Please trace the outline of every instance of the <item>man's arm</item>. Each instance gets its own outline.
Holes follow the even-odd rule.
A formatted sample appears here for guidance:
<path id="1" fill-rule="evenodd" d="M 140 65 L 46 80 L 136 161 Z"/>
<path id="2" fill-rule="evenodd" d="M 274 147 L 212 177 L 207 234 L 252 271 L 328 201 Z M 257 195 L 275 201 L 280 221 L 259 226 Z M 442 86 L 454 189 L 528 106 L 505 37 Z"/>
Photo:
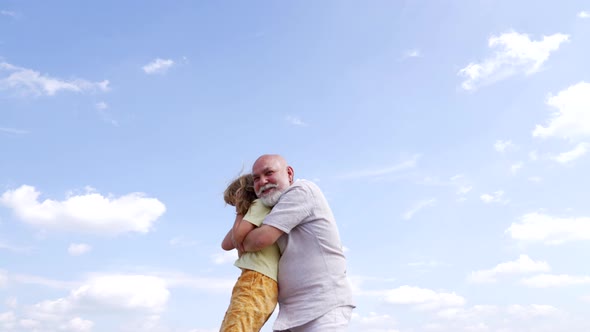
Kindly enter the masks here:
<path id="1" fill-rule="evenodd" d="M 262 224 L 261 226 L 256 228 L 249 232 L 245 238 L 242 243 L 244 251 L 249 252 L 258 251 L 262 249 L 275 243 L 278 239 L 284 232 L 272 226 Z"/>

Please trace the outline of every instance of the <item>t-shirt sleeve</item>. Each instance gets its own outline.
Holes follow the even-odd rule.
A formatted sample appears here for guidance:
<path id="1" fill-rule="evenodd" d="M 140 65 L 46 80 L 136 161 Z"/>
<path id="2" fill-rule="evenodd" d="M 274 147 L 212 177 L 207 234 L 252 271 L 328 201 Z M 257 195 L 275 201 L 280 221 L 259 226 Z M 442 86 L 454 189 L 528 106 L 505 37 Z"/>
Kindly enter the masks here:
<path id="1" fill-rule="evenodd" d="M 270 209 L 263 205 L 257 198 L 252 204 L 243 218 L 243 220 L 247 221 L 258 227 L 261 225 L 266 215 L 269 213 Z"/>
<path id="2" fill-rule="evenodd" d="M 264 220 L 264 224 L 272 226 L 286 233 L 288 233 L 295 227 L 304 221 L 311 213 L 311 207 L 313 203 L 313 196 L 308 187 L 296 183 L 287 189 L 280 198 L 278 202 Z"/>

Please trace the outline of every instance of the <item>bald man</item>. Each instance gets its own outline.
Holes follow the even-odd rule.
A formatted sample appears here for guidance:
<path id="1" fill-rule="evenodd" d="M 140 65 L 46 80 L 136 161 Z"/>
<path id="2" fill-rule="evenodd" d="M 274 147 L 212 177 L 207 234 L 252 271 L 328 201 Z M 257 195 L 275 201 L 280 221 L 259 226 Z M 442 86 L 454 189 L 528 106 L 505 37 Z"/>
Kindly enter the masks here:
<path id="1" fill-rule="evenodd" d="M 346 276 L 346 263 L 335 219 L 322 192 L 314 183 L 304 180 L 294 181 L 294 171 L 280 155 L 263 155 L 257 159 L 252 168 L 255 192 L 264 205 L 273 208 L 261 226 L 251 231 L 245 239 L 240 249 L 247 251 L 257 251 L 276 242 L 281 250 L 278 273 L 279 293 L 279 315 L 272 328 L 277 332 L 346 332 L 353 308 L 351 287 Z"/>

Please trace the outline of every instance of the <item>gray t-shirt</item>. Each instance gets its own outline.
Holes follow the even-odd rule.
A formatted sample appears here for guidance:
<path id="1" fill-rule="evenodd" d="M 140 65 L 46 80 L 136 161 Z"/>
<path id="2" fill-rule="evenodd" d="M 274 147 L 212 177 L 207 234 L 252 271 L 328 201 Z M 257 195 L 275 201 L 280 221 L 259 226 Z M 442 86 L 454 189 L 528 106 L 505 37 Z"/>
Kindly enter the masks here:
<path id="1" fill-rule="evenodd" d="M 313 182 L 299 179 L 286 190 L 263 223 L 277 228 L 286 233 L 279 238 L 277 242 L 281 252 L 278 275 L 279 291 L 279 315 L 273 326 L 274 330 L 284 330 L 302 325 L 319 317 L 338 306 L 353 305 L 351 288 L 346 275 L 346 263 L 335 219 L 322 192 Z"/>

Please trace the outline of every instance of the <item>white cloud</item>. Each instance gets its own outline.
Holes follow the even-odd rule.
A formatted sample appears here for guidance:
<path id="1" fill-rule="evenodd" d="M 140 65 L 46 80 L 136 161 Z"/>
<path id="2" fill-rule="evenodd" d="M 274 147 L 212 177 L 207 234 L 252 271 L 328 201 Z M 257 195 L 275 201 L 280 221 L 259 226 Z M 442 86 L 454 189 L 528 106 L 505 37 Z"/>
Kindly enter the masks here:
<path id="1" fill-rule="evenodd" d="M 549 264 L 543 261 L 534 261 L 526 255 L 520 255 L 517 260 L 498 264 L 493 269 L 475 271 L 470 274 L 467 280 L 474 283 L 481 283 L 496 282 L 498 277 L 505 275 L 522 274 L 540 272 L 547 272 L 551 270 Z"/>
<path id="2" fill-rule="evenodd" d="M 378 177 L 388 175 L 410 169 L 415 168 L 417 164 L 417 160 L 421 157 L 417 154 L 405 160 L 404 160 L 399 163 L 389 167 L 369 169 L 351 172 L 341 175 L 340 178 L 347 179 L 351 179 L 371 177 Z"/>
<path id="3" fill-rule="evenodd" d="M 503 193 L 502 189 L 491 194 L 483 194 L 479 197 L 483 202 L 487 204 L 492 203 L 497 203 L 504 204 L 508 203 L 508 200 L 504 199 L 504 191 Z"/>
<path id="4" fill-rule="evenodd" d="M 142 321 L 151 321 L 158 320 L 161 313 L 165 310 L 170 294 L 165 281 L 157 277 L 145 275 L 132 275 L 113 274 L 92 276 L 79 286 L 71 290 L 68 296 L 52 300 L 42 301 L 27 307 L 23 311 L 26 321 L 32 326 L 43 326 L 45 330 L 56 331 L 60 330 L 75 332 L 83 332 L 92 330 L 94 322 L 81 318 L 78 314 L 86 314 L 94 316 L 108 315 L 112 318 L 121 319 L 128 321 L 136 318 Z"/>
<path id="5" fill-rule="evenodd" d="M 8 282 L 8 276 L 6 272 L 1 270 L 0 271 L 0 288 L 1 288 L 5 287 Z"/>
<path id="6" fill-rule="evenodd" d="M 462 306 L 466 303 L 464 298 L 454 293 L 438 292 L 428 289 L 404 285 L 398 288 L 386 291 L 385 294 L 385 301 L 389 303 L 400 304 L 414 305 L 421 309 L 429 310 L 430 309 L 435 309 L 445 307 L 451 307 Z"/>
<path id="7" fill-rule="evenodd" d="M 232 250 L 228 251 L 224 251 L 220 253 L 216 253 L 211 256 L 213 262 L 217 265 L 235 262 L 238 257 L 237 250 Z"/>
<path id="8" fill-rule="evenodd" d="M 99 102 L 95 104 L 96 109 L 99 110 L 99 111 L 108 109 L 108 107 L 109 107 L 107 103 L 103 102 Z"/>
<path id="9" fill-rule="evenodd" d="M 109 91 L 109 81 L 105 80 L 101 82 L 92 82 L 80 79 L 69 80 L 69 81 L 51 77 L 30 69 L 15 66 L 5 62 L 0 62 L 0 90 L 14 90 L 23 95 L 30 95 L 39 96 L 41 95 L 52 96 L 61 91 L 81 92 Z M 3 76 L 3 72 L 7 72 L 8 76 Z"/>
<path id="10" fill-rule="evenodd" d="M 142 67 L 143 71 L 148 74 L 165 74 L 175 63 L 173 60 L 169 59 L 163 59 L 157 58 L 148 64 Z"/>
<path id="11" fill-rule="evenodd" d="M 40 313 L 53 314 L 59 315 L 77 312 L 81 310 L 85 311 L 102 312 L 135 311 L 150 313 L 157 313 L 164 310 L 170 294 L 164 280 L 158 277 L 143 275 L 115 275 L 93 276 L 79 287 L 71 291 L 67 297 L 51 301 L 44 301 L 34 305 L 34 310 Z"/>
<path id="12" fill-rule="evenodd" d="M 73 256 L 79 256 L 84 254 L 91 250 L 91 246 L 87 244 L 82 243 L 76 244 L 77 243 L 72 243 L 68 248 L 68 253 Z"/>
<path id="13" fill-rule="evenodd" d="M 470 308 L 447 308 L 440 311 L 437 314 L 438 317 L 448 320 L 461 320 L 476 319 L 480 319 L 484 316 L 488 316 L 496 314 L 499 312 L 499 308 L 497 306 L 489 305 L 476 305 Z"/>
<path id="14" fill-rule="evenodd" d="M 532 134 L 535 137 L 558 137 L 574 141 L 586 137 L 590 137 L 590 83 L 584 82 L 580 82 L 561 91 L 555 96 L 550 96 L 547 101 L 547 104 L 559 110 L 552 114 L 551 118 L 548 122 L 547 126 L 537 125 Z"/>
<path id="15" fill-rule="evenodd" d="M 528 180 L 535 183 L 540 183 L 542 180 L 542 178 L 537 176 L 532 176 L 534 177 L 529 177 Z"/>
<path id="16" fill-rule="evenodd" d="M 421 50 L 415 49 L 409 49 L 411 50 L 406 50 L 403 57 L 406 58 L 410 58 L 421 57 L 422 55 L 420 51 Z"/>
<path id="17" fill-rule="evenodd" d="M 577 16 L 580 18 L 587 19 L 585 18 L 590 18 L 590 13 L 586 11 L 582 11 L 580 12 L 579 12 Z"/>
<path id="18" fill-rule="evenodd" d="M 75 317 L 60 326 L 60 330 L 75 332 L 87 332 L 91 331 L 94 325 L 93 321 L 85 320 L 79 317 Z"/>
<path id="19" fill-rule="evenodd" d="M 16 12 L 7 10 L 0 10 L 0 14 L 4 16 L 9 16 L 15 18 L 19 17 L 18 16 L 18 14 Z"/>
<path id="20" fill-rule="evenodd" d="M 351 330 L 367 332 L 399 332 L 399 330 L 392 328 L 396 323 L 396 322 L 390 315 L 386 314 L 378 314 L 374 312 L 369 312 L 365 317 L 355 312 L 353 312 L 350 324 L 351 326 Z"/>
<path id="21" fill-rule="evenodd" d="M 165 205 L 155 198 L 148 198 L 142 193 L 131 193 L 118 198 L 110 197 L 105 197 L 97 193 L 90 192 L 76 196 L 72 196 L 63 201 L 57 201 L 48 199 L 41 202 L 38 201 L 40 194 L 33 186 L 24 185 L 14 190 L 8 190 L 0 198 L 0 203 L 13 210 L 14 214 L 23 222 L 44 229 L 52 229 L 114 235 L 127 232 L 148 233 L 152 227 L 154 223 L 166 210 Z"/>
<path id="22" fill-rule="evenodd" d="M 0 327 L 2 327 L 4 331 L 5 330 L 12 330 L 15 325 L 17 321 L 15 314 L 11 311 L 7 311 L 9 312 L 0 312 Z"/>
<path id="23" fill-rule="evenodd" d="M 10 296 L 12 297 L 8 297 L 5 302 L 7 308 L 15 309 L 17 307 L 18 303 L 18 301 L 16 297 Z"/>
<path id="24" fill-rule="evenodd" d="M 518 162 L 512 165 L 511 166 L 511 172 L 512 174 L 516 174 L 521 168 L 522 170 L 523 164 L 524 166 L 523 162 Z"/>
<path id="25" fill-rule="evenodd" d="M 580 143 L 573 149 L 569 151 L 561 153 L 559 155 L 552 157 L 552 159 L 558 162 L 563 164 L 571 162 L 583 156 L 588 152 L 588 148 L 590 147 L 590 143 Z M 590 113 L 590 108 L 589 111 Z"/>
<path id="26" fill-rule="evenodd" d="M 303 121 L 299 118 L 294 116 L 286 116 L 286 121 L 293 125 L 298 126 L 302 126 L 304 127 L 309 125 Z"/>
<path id="27" fill-rule="evenodd" d="M 590 218 L 584 217 L 561 218 L 539 213 L 529 213 L 522 216 L 520 222 L 512 224 L 506 231 L 513 239 L 523 241 L 540 242 L 553 245 L 560 244 L 567 242 L 586 240 L 590 240 Z"/>
<path id="28" fill-rule="evenodd" d="M 425 208 L 432 206 L 436 203 L 436 199 L 429 199 L 425 200 L 419 201 L 413 204 L 402 216 L 403 219 L 408 220 L 412 218 L 417 212 Z"/>
<path id="29" fill-rule="evenodd" d="M 466 78 L 462 85 L 465 90 L 473 90 L 483 85 L 507 78 L 519 73 L 531 74 L 540 70 L 542 66 L 547 60 L 552 52 L 557 50 L 562 43 L 569 40 L 569 36 L 562 34 L 554 34 L 550 36 L 543 36 L 542 40 L 535 41 L 531 40 L 527 34 L 522 34 L 515 32 L 510 32 L 497 36 L 492 36 L 487 43 L 490 48 L 495 50 L 494 54 L 480 63 L 471 63 L 464 68 L 460 70 L 458 74 Z"/>
<path id="30" fill-rule="evenodd" d="M 584 284 L 590 284 L 590 276 L 573 276 L 562 274 L 560 275 L 544 274 L 533 276 L 533 277 L 523 279 L 522 282 L 526 286 L 538 288 L 559 287 Z"/>
<path id="31" fill-rule="evenodd" d="M 30 131 L 20 129 L 12 128 L 0 127 L 0 132 L 4 132 L 5 133 L 19 135 L 28 134 L 29 132 Z"/>
<path id="32" fill-rule="evenodd" d="M 512 315 L 518 316 L 522 318 L 530 318 L 542 316 L 547 316 L 556 314 L 560 312 L 558 309 L 550 305 L 543 305 L 533 304 L 528 306 L 518 305 L 512 305 L 507 308 L 507 312 Z"/>
<path id="33" fill-rule="evenodd" d="M 466 194 L 472 190 L 474 188 L 471 186 L 459 186 L 458 190 L 457 188 L 457 193 L 458 195 L 462 195 Z"/>
<path id="34" fill-rule="evenodd" d="M 534 151 L 529 152 L 529 158 L 531 161 L 535 161 L 539 159 L 538 152 L 536 150 L 532 150 Z"/>
<path id="35" fill-rule="evenodd" d="M 494 145 L 494 149 L 497 151 L 502 153 L 508 150 L 510 150 L 516 148 L 516 145 L 513 144 L 511 140 L 497 140 Z"/>

